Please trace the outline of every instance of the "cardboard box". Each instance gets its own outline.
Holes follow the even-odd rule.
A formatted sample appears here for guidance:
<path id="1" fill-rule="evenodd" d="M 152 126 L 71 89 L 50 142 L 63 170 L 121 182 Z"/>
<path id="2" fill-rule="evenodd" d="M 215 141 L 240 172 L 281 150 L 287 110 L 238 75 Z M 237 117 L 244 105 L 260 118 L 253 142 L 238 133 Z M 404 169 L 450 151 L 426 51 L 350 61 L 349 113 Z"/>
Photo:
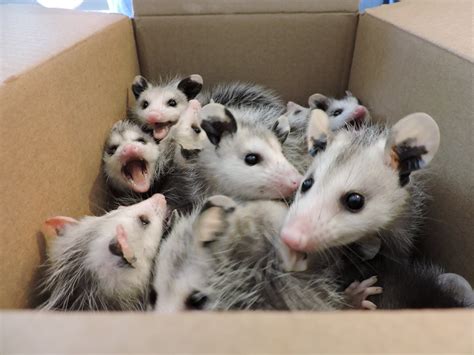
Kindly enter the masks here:
<path id="1" fill-rule="evenodd" d="M 72 352 L 283 353 L 347 352 L 356 353 L 474 353 L 474 314 L 472 310 L 450 310 L 307 313 L 209 313 L 166 315 L 118 313 L 88 314 L 17 311 L 28 306 L 28 294 L 42 251 L 39 227 L 46 217 L 59 214 L 77 217 L 91 213 L 100 213 L 102 183 L 99 170 L 103 141 L 113 122 L 123 117 L 128 102 L 130 81 L 138 71 L 138 56 L 142 74 L 152 77 L 178 72 L 203 74 L 206 85 L 222 80 L 251 80 L 270 86 L 281 92 L 287 100 L 297 100 L 302 104 L 314 91 L 339 96 L 348 87 L 367 104 L 376 118 L 393 122 L 410 112 L 423 111 L 430 113 L 441 127 L 442 145 L 433 165 L 431 190 L 433 195 L 421 251 L 473 282 L 474 228 L 472 215 L 474 195 L 473 167 L 470 161 L 473 154 L 473 99 L 472 1 L 459 0 L 403 1 L 399 4 L 376 8 L 359 17 L 356 0 L 282 1 L 263 0 L 255 3 L 227 0 L 159 1 L 135 0 L 135 44 L 131 20 L 118 15 L 44 9 L 39 7 L 2 5 L 0 9 L 2 19 L 0 109 L 1 114 L 0 149 L 3 164 L 0 185 L 3 195 L 1 210 L 0 287 L 0 352 L 5 353 L 19 352 L 60 353 Z"/>

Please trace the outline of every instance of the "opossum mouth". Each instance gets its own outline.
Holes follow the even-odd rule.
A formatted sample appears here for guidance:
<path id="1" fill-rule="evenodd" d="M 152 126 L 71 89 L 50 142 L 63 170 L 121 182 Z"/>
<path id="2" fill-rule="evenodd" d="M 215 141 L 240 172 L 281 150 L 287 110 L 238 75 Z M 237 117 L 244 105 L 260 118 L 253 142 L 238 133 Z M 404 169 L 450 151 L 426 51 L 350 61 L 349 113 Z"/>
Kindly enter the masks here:
<path id="1" fill-rule="evenodd" d="M 130 188 L 136 192 L 143 193 L 148 191 L 150 187 L 150 182 L 148 170 L 148 164 L 145 160 L 141 159 L 135 159 L 127 162 L 122 166 L 122 174 Z"/>
<path id="2" fill-rule="evenodd" d="M 169 122 L 164 122 L 154 123 L 153 126 L 153 135 L 156 140 L 161 140 L 165 138 L 168 134 L 170 129 L 176 122 L 177 121 L 170 122 L 172 121 L 167 121 Z"/>

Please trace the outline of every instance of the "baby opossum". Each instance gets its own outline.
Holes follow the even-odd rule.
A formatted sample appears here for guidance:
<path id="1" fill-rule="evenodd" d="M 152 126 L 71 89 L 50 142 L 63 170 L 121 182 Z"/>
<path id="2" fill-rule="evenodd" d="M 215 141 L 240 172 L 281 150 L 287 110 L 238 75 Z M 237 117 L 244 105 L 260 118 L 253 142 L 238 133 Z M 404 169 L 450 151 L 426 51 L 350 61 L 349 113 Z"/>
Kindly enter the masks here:
<path id="1" fill-rule="evenodd" d="M 329 118 L 329 123 L 331 130 L 335 131 L 346 126 L 358 126 L 371 120 L 370 114 L 367 108 L 361 104 L 360 100 L 353 96 L 351 92 L 346 91 L 346 96 L 340 99 L 328 97 L 318 93 L 310 96 L 308 100 L 309 107 L 303 107 L 291 101 L 287 103 L 287 114 L 291 127 L 298 130 L 302 129 L 306 130 L 307 125 L 312 109 L 318 109 L 325 111 Z"/>
<path id="2" fill-rule="evenodd" d="M 417 229 L 421 211 L 423 188 L 417 183 L 418 177 L 413 171 L 425 168 L 434 156 L 439 146 L 440 136 L 438 126 L 431 117 L 423 113 L 415 113 L 404 118 L 390 129 L 376 125 L 362 127 L 358 130 L 352 129 L 334 132 L 330 130 L 328 117 L 322 110 L 313 110 L 308 130 L 309 151 L 315 158 L 306 174 L 287 217 L 282 234 L 283 241 L 293 249 L 306 252 L 319 251 L 335 246 L 345 245 L 368 237 L 377 236 L 394 256 L 409 255 L 413 242 L 413 232 Z"/>
<path id="3" fill-rule="evenodd" d="M 148 303 L 149 287 L 154 261 L 163 231 L 164 223 L 167 212 L 166 201 L 163 195 L 157 194 L 147 200 L 132 206 L 120 208 L 100 217 L 85 217 L 78 221 L 65 217 L 56 217 L 48 219 L 45 223 L 45 234 L 53 234 L 58 237 L 51 242 L 44 270 L 44 278 L 41 284 L 41 292 L 47 295 L 47 299 L 39 308 L 47 310 L 145 310 Z"/>
<path id="4" fill-rule="evenodd" d="M 283 145 L 283 153 L 287 158 L 297 169 L 300 173 L 304 174 L 312 162 L 312 157 L 307 154 L 307 149 L 306 132 L 311 111 L 316 108 L 322 109 L 329 115 L 330 130 L 335 131 L 345 127 L 353 126 L 358 127 L 370 120 L 370 115 L 367 109 L 361 105 L 358 99 L 353 96 L 350 92 L 346 92 L 346 96 L 341 99 L 328 98 L 320 94 L 314 94 L 308 98 L 309 108 L 304 107 L 290 101 L 287 105 L 287 110 L 285 114 L 288 120 L 291 130 L 286 140 Z"/>
<path id="5" fill-rule="evenodd" d="M 197 73 L 183 79 L 175 79 L 155 85 L 151 83 L 142 76 L 136 76 L 132 85 L 132 91 L 136 99 L 136 103 L 129 113 L 129 118 L 141 125 L 145 129 L 152 131 L 153 137 L 158 141 L 164 139 L 168 134 L 170 129 L 178 120 L 181 114 L 186 110 L 189 100 L 193 99 L 198 95 L 202 88 L 203 84 L 203 79 Z"/>
<path id="6" fill-rule="evenodd" d="M 163 193 L 166 197 L 170 208 L 184 211 L 192 207 L 192 204 L 202 193 L 192 167 L 183 156 L 183 152 L 190 154 L 195 151 L 201 149 L 204 141 L 207 141 L 207 135 L 201 130 L 198 112 L 201 106 L 197 100 L 190 100 L 187 109 L 182 113 L 178 122 L 170 129 L 170 133 L 158 144 L 135 124 L 128 121 L 119 121 L 113 127 L 105 144 L 103 155 L 103 168 L 107 184 L 110 188 L 109 204 L 110 208 L 115 208 L 121 205 L 131 205 L 149 197 L 156 193 Z"/>
<path id="7" fill-rule="evenodd" d="M 246 114 L 251 115 L 255 113 L 255 109 L 228 109 L 220 104 L 212 103 L 203 107 L 200 113 L 202 129 L 206 132 L 209 142 L 195 158 L 194 163 L 207 187 L 207 196 L 214 194 L 224 194 L 245 199 L 278 199 L 292 196 L 300 182 L 301 176 L 282 154 L 281 142 L 287 135 L 289 127 L 283 120 L 277 122 L 272 131 L 263 125 L 257 124 L 247 118 Z"/>
<path id="8" fill-rule="evenodd" d="M 181 217 L 174 226 L 171 233 L 160 249 L 155 276 L 154 286 L 158 294 L 156 308 L 158 312 L 173 312 L 183 310 L 219 310 L 240 309 L 295 310 L 327 310 L 348 307 L 345 296 L 337 291 L 329 273 L 305 273 L 306 263 L 302 254 L 292 252 L 279 240 L 279 231 L 288 207 L 282 203 L 271 201 L 250 201 L 238 204 L 233 200 L 225 196 L 218 195 L 210 198 L 189 216 Z M 359 302 L 368 295 L 381 292 L 380 288 L 370 287 L 375 280 L 370 280 L 365 286 L 355 285 L 354 289 L 360 288 L 357 292 L 351 292 L 350 302 L 359 291 Z"/>
<path id="9" fill-rule="evenodd" d="M 390 129 L 375 125 L 335 132 L 331 131 L 327 115 L 322 110 L 313 110 L 308 131 L 309 151 L 315 158 L 303 181 L 287 216 L 281 235 L 283 241 L 293 250 L 310 253 L 327 252 L 331 257 L 332 268 L 341 268 L 340 274 L 346 275 L 349 267 L 361 273 L 360 277 L 364 278 L 363 270 L 378 274 L 387 286 L 396 265 L 403 265 L 410 257 L 415 236 L 422 216 L 423 188 L 418 182 L 419 176 L 413 172 L 426 167 L 438 151 L 440 136 L 438 126 L 431 117 L 423 113 L 415 113 L 401 120 Z M 403 287 L 402 276 L 398 284 L 390 287 Z M 351 247 L 363 250 L 358 256 Z M 368 250 L 370 255 L 364 260 L 364 255 Z M 356 276 L 352 275 L 345 282 Z"/>

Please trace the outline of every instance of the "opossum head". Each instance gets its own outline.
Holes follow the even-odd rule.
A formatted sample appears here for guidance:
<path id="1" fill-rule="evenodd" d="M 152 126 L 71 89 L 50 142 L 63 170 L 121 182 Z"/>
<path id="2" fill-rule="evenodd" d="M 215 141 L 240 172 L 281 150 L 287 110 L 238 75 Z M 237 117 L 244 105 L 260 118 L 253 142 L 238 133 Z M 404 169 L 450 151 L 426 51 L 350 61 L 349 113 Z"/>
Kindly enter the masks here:
<path id="1" fill-rule="evenodd" d="M 136 76 L 132 85 L 132 91 L 136 99 L 136 103 L 133 109 L 134 116 L 141 124 L 149 129 L 153 130 L 153 135 L 156 140 L 160 140 L 166 137 L 170 129 L 178 120 L 181 114 L 185 111 L 189 101 L 197 96 L 202 88 L 203 80 L 200 75 L 194 74 L 181 80 L 173 80 L 165 84 L 153 85 L 142 76 Z"/>
<path id="2" fill-rule="evenodd" d="M 110 297 L 116 296 L 124 300 L 142 291 L 148 284 L 154 258 L 163 233 L 164 221 L 167 214 L 166 200 L 163 195 L 157 194 L 144 201 L 135 205 L 120 208 L 100 217 L 86 217 L 78 221 L 68 217 L 54 217 L 47 220 L 43 227 L 44 234 L 57 236 L 50 244 L 50 249 L 48 254 L 50 269 L 49 280 L 52 285 L 56 283 L 58 288 L 52 295 L 59 298 L 69 297 L 68 294 L 84 294 L 81 298 L 93 302 L 93 295 L 87 295 L 91 290 L 96 289 Z M 76 289 L 83 287 L 84 291 Z M 49 302 L 54 303 L 54 299 Z"/>
<path id="3" fill-rule="evenodd" d="M 306 262 L 303 255 L 294 252 L 281 242 L 278 235 L 287 207 L 282 203 L 270 201 L 254 201 L 238 204 L 227 196 L 216 195 L 207 199 L 203 205 L 190 216 L 182 217 L 176 224 L 172 232 L 160 249 L 154 285 L 158 293 L 158 301 L 156 306 L 157 312 L 173 312 L 185 310 L 194 310 L 219 308 L 224 303 L 228 306 L 234 300 L 225 300 L 221 298 L 229 296 L 237 290 L 222 290 L 226 286 L 241 281 L 243 277 L 247 277 L 249 273 L 244 270 L 244 275 L 238 276 L 235 265 L 242 264 L 240 270 L 250 269 L 270 257 L 280 269 L 287 271 L 301 271 L 306 269 Z M 238 279 L 231 282 L 218 282 L 228 277 Z"/>
<path id="4" fill-rule="evenodd" d="M 139 193 L 147 192 L 150 188 L 153 180 L 159 153 L 158 146 L 152 138 L 141 130 L 139 127 L 127 121 L 119 121 L 113 127 L 105 144 L 103 155 L 104 170 L 108 183 L 116 189 L 122 191 L 133 191 Z"/>
<path id="5" fill-rule="evenodd" d="M 201 111 L 202 127 L 209 139 L 210 143 L 199 155 L 199 164 L 202 165 L 215 190 L 226 195 L 248 199 L 275 199 L 292 196 L 300 182 L 301 176 L 293 166 L 287 161 L 282 152 L 281 142 L 287 135 L 282 129 L 289 131 L 289 127 L 284 116 L 274 127 L 274 132 L 262 126 L 245 124 L 236 120 L 230 110 L 219 104 L 212 103 L 205 106 Z"/>
<path id="6" fill-rule="evenodd" d="M 390 129 L 382 129 L 376 126 L 363 127 L 359 130 L 343 130 L 333 133 L 329 127 L 330 120 L 322 110 L 314 110 L 311 115 L 308 132 L 309 151 L 315 158 L 306 174 L 288 214 L 282 232 L 283 241 L 294 250 L 310 252 L 320 250 L 334 246 L 347 244 L 375 234 L 391 225 L 409 211 L 410 192 L 408 188 L 411 173 L 427 166 L 437 151 L 440 137 L 438 126 L 431 117 L 423 113 L 415 113 L 402 119 Z"/>
<path id="7" fill-rule="evenodd" d="M 346 96 L 341 99 L 330 98 L 320 94 L 314 94 L 308 98 L 310 109 L 319 109 L 325 111 L 329 118 L 329 125 L 332 130 L 336 130 L 346 126 L 353 126 L 357 127 L 370 120 L 370 114 L 366 107 L 361 104 L 359 100 L 348 91 L 346 91 Z"/>

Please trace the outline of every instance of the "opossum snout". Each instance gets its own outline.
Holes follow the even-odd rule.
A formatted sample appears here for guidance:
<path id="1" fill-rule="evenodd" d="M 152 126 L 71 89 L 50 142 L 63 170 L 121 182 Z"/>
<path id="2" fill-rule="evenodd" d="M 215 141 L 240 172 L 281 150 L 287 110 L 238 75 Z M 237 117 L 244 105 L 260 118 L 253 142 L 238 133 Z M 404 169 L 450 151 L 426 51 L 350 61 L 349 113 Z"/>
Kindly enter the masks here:
<path id="1" fill-rule="evenodd" d="M 152 204 L 152 205 L 156 207 L 165 208 L 167 204 L 167 202 L 165 196 L 162 194 L 154 194 L 149 200 Z"/>
<path id="2" fill-rule="evenodd" d="M 303 178 L 296 170 L 283 175 L 284 177 L 281 182 L 280 189 L 281 187 L 282 192 L 285 198 L 291 195 L 297 190 L 299 185 Z"/>
<path id="3" fill-rule="evenodd" d="M 367 109 L 363 106 L 358 106 L 354 111 L 353 115 L 353 119 L 358 121 L 362 121 L 364 120 L 367 113 Z"/>
<path id="4" fill-rule="evenodd" d="M 161 112 L 155 111 L 146 116 L 146 121 L 147 123 L 152 124 L 160 123 L 164 122 L 164 116 Z"/>
<path id="5" fill-rule="evenodd" d="M 128 144 L 126 145 L 125 145 L 120 153 L 120 159 L 124 162 L 128 161 L 131 158 L 142 158 L 142 151 L 138 145 L 134 144 Z"/>
<path id="6" fill-rule="evenodd" d="M 303 224 L 299 223 L 284 227 L 281 232 L 281 238 L 284 243 L 291 249 L 295 251 L 304 252 L 309 252 L 314 249 L 312 241 L 308 237 L 308 228 Z"/>

